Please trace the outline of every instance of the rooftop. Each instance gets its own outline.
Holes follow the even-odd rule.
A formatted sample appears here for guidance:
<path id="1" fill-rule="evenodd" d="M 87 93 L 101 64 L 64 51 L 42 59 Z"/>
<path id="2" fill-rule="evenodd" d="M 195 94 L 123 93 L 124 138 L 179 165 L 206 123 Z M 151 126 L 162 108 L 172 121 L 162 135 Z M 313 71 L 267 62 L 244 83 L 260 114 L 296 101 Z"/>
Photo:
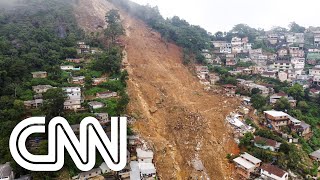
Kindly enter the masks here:
<path id="1" fill-rule="evenodd" d="M 149 150 L 147 151 L 140 149 L 142 148 L 138 148 L 136 149 L 137 153 L 137 157 L 140 158 L 151 158 L 152 160 L 153 156 L 153 152 Z"/>
<path id="2" fill-rule="evenodd" d="M 263 164 L 261 167 L 261 169 L 275 175 L 279 177 L 281 177 L 287 172 L 281 169 L 276 166 L 269 164 Z"/>
<path id="3" fill-rule="evenodd" d="M 238 158 L 233 159 L 233 161 L 247 169 L 250 169 L 255 167 L 256 166 L 252 163 L 241 157 L 236 157 Z"/>
<path id="4" fill-rule="evenodd" d="M 153 163 L 139 163 L 141 173 L 144 174 L 155 174 L 156 172 L 156 171 L 155 167 Z"/>
<path id="5" fill-rule="evenodd" d="M 245 152 L 245 153 L 240 156 L 256 164 L 259 163 L 263 162 L 259 159 Z"/>
<path id="6" fill-rule="evenodd" d="M 264 113 L 272 116 L 275 117 L 288 116 L 288 114 L 281 111 L 278 111 L 272 110 L 270 111 L 264 111 Z"/>
<path id="7" fill-rule="evenodd" d="M 258 144 L 261 143 L 265 143 L 265 145 L 275 147 L 277 146 L 278 142 L 274 140 L 265 138 L 263 137 L 257 136 L 254 138 L 254 142 Z"/>

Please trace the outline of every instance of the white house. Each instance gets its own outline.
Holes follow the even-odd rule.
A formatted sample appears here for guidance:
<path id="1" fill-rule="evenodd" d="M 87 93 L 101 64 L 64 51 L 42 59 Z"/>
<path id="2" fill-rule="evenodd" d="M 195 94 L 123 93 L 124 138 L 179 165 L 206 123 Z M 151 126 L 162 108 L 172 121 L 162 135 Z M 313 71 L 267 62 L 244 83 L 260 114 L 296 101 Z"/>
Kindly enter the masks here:
<path id="1" fill-rule="evenodd" d="M 261 169 L 260 174 L 262 178 L 277 180 L 288 180 L 289 175 L 287 174 L 289 173 L 273 165 L 269 164 L 263 164 L 261 167 Z"/>
<path id="2" fill-rule="evenodd" d="M 136 150 L 137 154 L 137 158 L 139 163 L 141 162 L 146 163 L 152 163 L 153 157 L 153 152 L 149 150 L 142 150 L 141 148 L 137 148 Z"/>
<path id="3" fill-rule="evenodd" d="M 104 103 L 103 103 L 96 101 L 91 101 L 93 102 L 89 102 L 88 105 L 89 105 L 91 109 L 96 109 L 103 108 L 105 106 Z"/>
<path id="4" fill-rule="evenodd" d="M 318 65 L 309 70 L 309 75 L 312 76 L 320 76 L 320 65 Z"/>
<path id="5" fill-rule="evenodd" d="M 81 93 L 81 88 L 79 87 L 65 87 L 61 89 L 63 89 L 67 95 L 67 99 L 64 103 L 64 108 L 67 109 L 71 110 L 80 109 L 81 107 L 81 100 L 82 102 Z"/>

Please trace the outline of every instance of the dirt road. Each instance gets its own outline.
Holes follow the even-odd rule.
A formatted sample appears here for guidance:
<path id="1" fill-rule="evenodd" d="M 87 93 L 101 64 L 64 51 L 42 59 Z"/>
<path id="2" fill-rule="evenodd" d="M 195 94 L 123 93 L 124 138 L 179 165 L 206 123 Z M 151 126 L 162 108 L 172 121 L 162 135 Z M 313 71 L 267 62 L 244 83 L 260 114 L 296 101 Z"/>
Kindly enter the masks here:
<path id="1" fill-rule="evenodd" d="M 163 42 L 159 34 L 150 30 L 144 23 L 127 15 L 126 12 L 120 11 L 127 31 L 127 35 L 124 39 L 126 45 L 127 58 L 129 63 L 128 70 L 129 74 L 128 89 L 131 100 L 129 106 L 129 112 L 137 118 L 137 122 L 134 125 L 134 130 L 141 135 L 141 137 L 151 144 L 155 154 L 155 162 L 158 173 L 161 179 L 165 180 L 172 179 L 209 179 L 232 179 L 232 166 L 227 161 L 226 157 L 227 153 L 237 153 L 238 149 L 232 138 L 230 131 L 225 124 L 225 117 L 238 106 L 237 99 L 226 99 L 222 96 L 210 94 L 204 91 L 202 86 L 195 77 L 181 62 L 182 53 L 180 48 L 173 44 Z M 102 0 L 93 0 L 87 8 L 93 7 L 88 12 L 99 10 L 100 11 L 106 10 L 110 8 L 108 4 L 97 2 Z M 79 21 L 85 21 L 84 14 L 78 15 Z M 82 22 L 78 23 L 85 26 L 91 23 Z M 79 0 L 79 4 L 89 2 L 84 0 Z M 100 4 L 99 8 L 94 8 L 95 4 Z M 102 12 L 94 12 L 95 15 L 102 14 Z M 203 169 L 203 171 L 197 171 L 194 169 Z M 91 27 L 83 27 L 87 30 Z M 90 18 L 94 14 L 90 14 Z M 96 18 L 104 18 L 100 16 Z"/>

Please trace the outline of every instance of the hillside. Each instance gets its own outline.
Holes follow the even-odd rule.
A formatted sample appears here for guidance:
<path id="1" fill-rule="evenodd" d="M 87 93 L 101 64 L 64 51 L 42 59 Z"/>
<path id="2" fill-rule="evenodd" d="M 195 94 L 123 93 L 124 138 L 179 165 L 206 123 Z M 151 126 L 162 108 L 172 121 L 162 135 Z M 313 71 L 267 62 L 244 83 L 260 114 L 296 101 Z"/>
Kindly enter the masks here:
<path id="1" fill-rule="evenodd" d="M 237 150 L 236 145 L 228 132 L 224 119 L 227 114 L 238 106 L 236 100 L 230 99 L 225 99 L 221 96 L 209 94 L 203 90 L 203 88 L 197 80 L 182 63 L 182 54 L 181 49 L 173 44 L 167 43 L 161 40 L 160 35 L 150 29 L 142 22 L 130 16 L 125 12 L 120 10 L 127 31 L 127 35 L 124 39 L 126 46 L 127 57 L 129 64 L 128 68 L 129 76 L 128 88 L 131 101 L 129 105 L 129 112 L 138 118 L 134 126 L 134 130 L 153 146 L 156 155 L 155 162 L 160 178 L 165 179 L 186 179 L 189 177 L 209 177 L 212 179 L 230 179 L 232 172 L 232 167 L 227 163 L 226 154 Z M 75 12 L 76 12 L 79 24 L 88 31 L 96 31 L 99 29 L 91 22 L 94 15 L 96 22 L 103 22 L 104 14 L 114 5 L 102 0 L 94 0 L 89 2 L 84 0 L 80 0 Z M 205 169 L 202 173 L 196 172 L 192 166 L 192 160 L 201 160 L 204 165 Z M 86 7 L 86 11 L 81 11 L 81 7 Z"/>

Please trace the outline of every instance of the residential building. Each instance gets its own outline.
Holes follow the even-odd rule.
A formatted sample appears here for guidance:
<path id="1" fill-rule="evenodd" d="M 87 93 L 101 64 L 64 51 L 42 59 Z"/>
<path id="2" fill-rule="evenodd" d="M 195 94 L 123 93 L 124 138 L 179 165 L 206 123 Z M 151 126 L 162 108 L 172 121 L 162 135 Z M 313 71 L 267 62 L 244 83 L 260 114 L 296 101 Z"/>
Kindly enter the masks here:
<path id="1" fill-rule="evenodd" d="M 320 90 L 313 88 L 311 89 L 310 90 L 310 96 L 315 97 L 319 96 L 320 92 Z"/>
<path id="2" fill-rule="evenodd" d="M 24 101 L 24 106 L 27 108 L 37 108 L 43 105 L 43 99 L 33 99 L 35 100 Z"/>
<path id="3" fill-rule="evenodd" d="M 287 126 L 289 123 L 289 116 L 288 114 L 281 111 L 278 111 L 273 110 L 269 111 L 264 111 L 264 114 L 268 124 L 272 125 L 272 126 L 275 130 L 279 130 L 281 128 L 279 127 Z"/>
<path id="4" fill-rule="evenodd" d="M 310 158 L 316 161 L 320 162 L 320 149 L 318 150 L 317 150 L 309 154 Z"/>
<path id="5" fill-rule="evenodd" d="M 236 65 L 235 56 L 233 54 L 229 54 L 227 55 L 226 56 L 226 66 L 235 66 Z"/>
<path id="6" fill-rule="evenodd" d="M 310 137 L 310 136 L 312 133 L 311 126 L 303 121 L 302 121 L 299 123 L 290 125 L 290 128 L 292 132 L 296 132 L 299 136 L 306 137 Z"/>
<path id="7" fill-rule="evenodd" d="M 227 85 L 223 85 L 224 91 L 225 94 L 229 96 L 235 95 L 237 86 L 236 86 L 229 84 L 225 84 Z"/>
<path id="8" fill-rule="evenodd" d="M 260 75 L 263 77 L 272 78 L 276 78 L 277 76 L 276 77 L 276 72 L 274 71 L 265 71 Z"/>
<path id="9" fill-rule="evenodd" d="M 39 85 L 37 86 L 32 86 L 33 91 L 38 94 L 41 94 L 46 92 L 50 89 L 55 88 L 50 85 Z"/>
<path id="10" fill-rule="evenodd" d="M 107 78 L 103 77 L 99 78 L 92 78 L 92 83 L 93 81 L 92 85 L 96 86 L 102 83 L 107 82 Z"/>
<path id="11" fill-rule="evenodd" d="M 101 170 L 100 168 L 97 168 L 93 169 L 89 171 L 80 173 L 78 176 L 77 180 L 87 180 L 91 178 L 93 178 L 102 174 Z"/>
<path id="12" fill-rule="evenodd" d="M 64 86 L 63 91 L 65 91 L 67 95 L 67 99 L 64 103 L 64 109 L 72 110 L 81 109 L 81 104 L 82 100 L 81 95 L 81 88 L 79 87 L 65 87 Z"/>
<path id="13" fill-rule="evenodd" d="M 279 93 L 274 94 L 270 96 L 270 102 L 271 104 L 275 104 L 280 98 L 286 98 L 287 100 L 288 96 L 288 95 L 283 92 L 279 92 Z"/>
<path id="14" fill-rule="evenodd" d="M 261 167 L 260 174 L 262 178 L 276 180 L 288 180 L 289 175 L 288 172 L 285 171 L 281 169 L 276 166 L 269 164 L 263 164 Z"/>
<path id="15" fill-rule="evenodd" d="M 320 65 L 318 65 L 309 70 L 309 75 L 312 76 L 320 76 Z"/>
<path id="16" fill-rule="evenodd" d="M 225 43 L 225 46 L 220 47 L 220 53 L 227 54 L 231 54 L 232 52 L 232 44 L 231 43 L 227 43 L 226 45 Z"/>
<path id="17" fill-rule="evenodd" d="M 70 70 L 74 71 L 78 71 L 81 70 L 81 67 L 75 67 L 72 65 L 63 65 L 65 66 L 60 66 L 60 69 L 66 71 Z"/>
<path id="18" fill-rule="evenodd" d="M 278 56 L 280 57 L 284 57 L 289 55 L 288 49 L 286 48 L 280 48 L 278 51 Z"/>
<path id="19" fill-rule="evenodd" d="M 278 43 L 278 35 L 276 34 L 269 34 L 268 36 L 268 40 L 270 44 L 274 45 Z"/>
<path id="20" fill-rule="evenodd" d="M 303 50 L 298 47 L 289 47 L 289 52 L 291 57 L 293 57 L 304 58 L 305 54 L 304 55 L 304 50 Z"/>
<path id="21" fill-rule="evenodd" d="M 153 153 L 152 151 L 148 150 L 144 150 L 140 148 L 137 148 L 136 150 L 137 154 L 137 158 L 139 163 L 152 163 L 154 154 Z"/>
<path id="22" fill-rule="evenodd" d="M 242 154 L 238 157 L 234 159 L 233 160 L 236 166 L 236 173 L 243 177 L 244 178 L 249 179 L 252 172 L 253 174 L 257 168 L 260 167 L 262 161 L 259 159 L 245 152 L 246 153 Z"/>
<path id="23" fill-rule="evenodd" d="M 317 75 L 313 76 L 313 77 L 312 81 L 313 79 L 313 84 L 320 86 L 320 75 Z"/>
<path id="24" fill-rule="evenodd" d="M 109 121 L 109 117 L 108 113 L 95 113 L 94 116 L 95 114 L 95 118 L 101 122 L 108 122 Z"/>
<path id="25" fill-rule="evenodd" d="M 83 85 L 85 82 L 85 76 L 79 76 L 77 77 L 72 77 L 72 83 L 74 84 Z"/>
<path id="26" fill-rule="evenodd" d="M 277 60 L 279 61 L 275 61 L 273 65 L 274 66 L 274 70 L 278 71 L 282 71 L 280 70 L 284 71 L 292 69 L 292 66 L 290 61 L 282 60 Z"/>
<path id="27" fill-rule="evenodd" d="M 305 58 L 304 58 L 295 57 L 291 58 L 291 64 L 292 64 L 294 69 L 304 69 L 305 65 Z"/>
<path id="28" fill-rule="evenodd" d="M 78 64 L 82 62 L 83 60 L 84 62 L 84 59 L 74 58 L 67 58 L 66 60 L 67 62 L 76 63 Z"/>
<path id="29" fill-rule="evenodd" d="M 314 32 L 314 45 L 317 47 L 319 47 L 320 43 L 320 32 L 319 31 L 315 31 L 317 32 Z"/>
<path id="30" fill-rule="evenodd" d="M 93 111 L 93 109 L 97 109 L 102 108 L 106 105 L 105 104 L 97 101 L 91 101 L 93 102 L 89 102 L 88 104 L 91 110 L 92 109 Z"/>
<path id="31" fill-rule="evenodd" d="M 287 33 L 286 36 L 286 40 L 289 45 L 296 44 L 304 44 L 304 33 Z"/>
<path id="32" fill-rule="evenodd" d="M 264 137 L 256 136 L 254 138 L 254 145 L 257 147 L 268 150 L 273 151 L 278 151 L 280 147 L 281 143 L 278 142 L 274 140 L 265 138 Z"/>
<path id="33" fill-rule="evenodd" d="M 212 41 L 213 46 L 216 48 L 218 48 L 225 47 L 227 43 L 226 41 Z"/>
<path id="34" fill-rule="evenodd" d="M 9 162 L 8 162 L 4 164 L 0 164 L 0 180 L 14 180 L 14 173 L 12 168 Z"/>
<path id="35" fill-rule="evenodd" d="M 284 71 L 280 71 L 279 73 L 278 71 L 278 78 L 281 82 L 288 81 L 288 73 Z"/>
<path id="36" fill-rule="evenodd" d="M 47 78 L 48 75 L 47 72 L 43 71 L 40 71 L 36 72 L 32 72 L 33 79 L 34 78 Z"/>
<path id="37" fill-rule="evenodd" d="M 88 44 L 87 46 L 85 42 L 78 42 L 77 45 L 77 53 L 80 54 L 86 54 L 90 53 L 90 47 Z"/>
<path id="38" fill-rule="evenodd" d="M 107 91 L 105 92 L 101 92 L 96 94 L 96 97 L 98 98 L 107 99 L 105 98 L 117 97 L 118 96 L 117 92 Z"/>

